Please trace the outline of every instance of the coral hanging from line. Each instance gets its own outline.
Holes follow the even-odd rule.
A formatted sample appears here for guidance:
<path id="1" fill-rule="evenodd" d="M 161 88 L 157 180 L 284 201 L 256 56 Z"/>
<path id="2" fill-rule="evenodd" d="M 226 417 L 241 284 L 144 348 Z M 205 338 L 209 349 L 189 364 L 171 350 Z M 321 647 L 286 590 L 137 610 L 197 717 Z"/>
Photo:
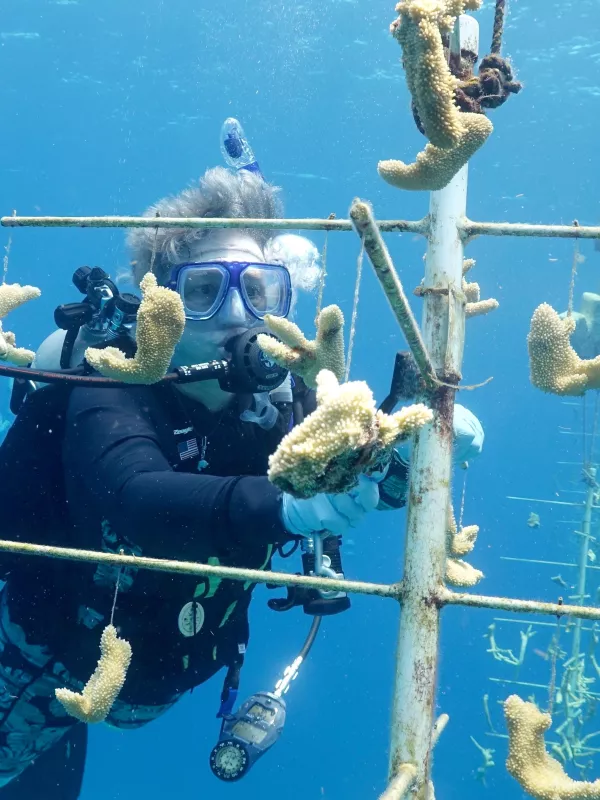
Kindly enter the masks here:
<path id="1" fill-rule="evenodd" d="M 81 693 L 77 693 L 64 688 L 54 690 L 56 697 L 70 715 L 83 722 L 92 723 L 104 721 L 108 715 L 125 681 L 132 653 L 130 644 L 124 639 L 120 639 L 113 625 L 108 625 L 103 631 L 100 644 L 101 654 L 96 669 Z"/>

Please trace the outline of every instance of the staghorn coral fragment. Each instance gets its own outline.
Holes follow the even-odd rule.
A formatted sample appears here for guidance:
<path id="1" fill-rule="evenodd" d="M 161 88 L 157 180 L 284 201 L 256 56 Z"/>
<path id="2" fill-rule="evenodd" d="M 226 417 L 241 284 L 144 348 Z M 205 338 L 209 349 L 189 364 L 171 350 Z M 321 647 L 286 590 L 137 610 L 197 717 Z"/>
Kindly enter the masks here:
<path id="1" fill-rule="evenodd" d="M 465 314 L 466 318 L 485 315 L 498 308 L 500 303 L 494 298 L 488 298 L 488 299 L 467 303 L 465 307 Z"/>
<path id="2" fill-rule="evenodd" d="M 467 282 L 465 276 L 475 265 L 475 259 L 465 259 L 463 263 L 463 270 L 462 289 L 465 295 L 467 302 L 465 306 L 465 314 L 466 318 L 484 315 L 494 310 L 499 307 L 498 301 L 492 298 L 481 300 L 480 285 L 476 282 Z"/>
<path id="3" fill-rule="evenodd" d="M 480 529 L 477 525 L 466 526 L 458 530 L 453 511 L 449 506 L 446 539 L 447 560 L 446 565 L 446 582 L 453 586 L 466 588 L 474 586 L 484 577 L 483 573 L 458 557 L 469 554 L 473 549 Z"/>
<path id="4" fill-rule="evenodd" d="M 264 334 L 258 335 L 258 343 L 263 352 L 283 367 L 292 371 L 303 379 L 309 387 L 316 388 L 316 377 L 322 369 L 330 370 L 339 381 L 343 378 L 345 366 L 343 331 L 344 319 L 341 309 L 335 304 L 323 308 L 316 320 L 317 333 L 314 341 L 309 341 L 297 325 L 287 319 L 270 315 L 265 315 L 265 322 L 280 341 Z"/>
<path id="5" fill-rule="evenodd" d="M 464 527 L 461 530 L 454 533 L 452 540 L 451 549 L 452 555 L 457 556 L 462 556 L 472 552 L 476 541 L 479 530 L 479 526 L 475 525 Z"/>
<path id="6" fill-rule="evenodd" d="M 168 371 L 175 348 L 181 337 L 185 324 L 185 314 L 181 299 L 177 293 L 164 287 L 158 287 L 155 275 L 148 271 L 140 283 L 143 298 L 137 316 L 136 336 L 137 350 L 135 357 L 128 360 L 122 351 L 114 347 L 109 347 L 102 349 L 88 348 L 85 353 L 85 358 L 94 369 L 107 377 L 133 384 L 152 384 L 161 380 Z"/>
<path id="7" fill-rule="evenodd" d="M 400 16 L 392 24 L 390 30 L 402 47 L 407 84 L 421 123 L 429 142 L 412 165 L 398 160 L 379 161 L 378 170 L 381 177 L 395 187 L 407 190 L 435 191 L 444 188 L 486 140 L 493 129 L 491 122 L 481 114 L 461 112 L 455 102 L 456 79 L 450 71 L 442 40 L 442 34 L 450 34 L 456 18 L 467 8 L 474 10 L 480 7 L 480 0 L 403 0 L 395 7 Z"/>
<path id="8" fill-rule="evenodd" d="M 524 701 L 516 695 L 510 695 L 504 703 L 504 710 L 509 736 L 509 751 L 506 763 L 507 770 L 518 782 L 524 791 L 538 800 L 592 800 L 600 798 L 600 779 L 592 782 L 574 780 L 567 775 L 559 761 L 550 756 L 546 750 L 544 735 L 553 722 L 550 714 L 542 713 L 534 703 Z"/>
<path id="9" fill-rule="evenodd" d="M 466 301 L 464 305 L 465 317 L 468 318 L 484 315 L 494 310 L 499 307 L 499 302 L 492 298 L 481 300 L 481 291 L 478 282 L 467 282 L 465 278 L 466 273 L 476 265 L 474 259 L 464 259 L 463 266 L 462 290 Z M 414 293 L 418 296 L 422 296 L 425 292 L 424 287 L 424 280 L 416 289 Z"/>
<path id="10" fill-rule="evenodd" d="M 544 303 L 536 308 L 532 317 L 527 341 L 529 354 L 531 383 L 536 387 L 546 392 L 561 395 L 583 395 L 587 390 L 600 388 L 600 356 L 589 360 L 580 359 L 570 343 L 570 337 L 576 325 L 572 318 L 561 319 L 558 314 L 549 304 Z"/>
<path id="11" fill-rule="evenodd" d="M 448 559 L 446 565 L 446 580 L 449 585 L 464 588 L 470 588 L 476 585 L 484 576 L 482 572 L 466 562 L 460 559 Z"/>
<path id="12" fill-rule="evenodd" d="M 425 134 L 433 146 L 443 149 L 454 149 L 461 143 L 465 133 L 465 120 L 455 103 L 454 94 L 457 83 L 449 68 L 442 40 L 442 34 L 450 34 L 456 18 L 461 15 L 466 7 L 476 11 L 481 5 L 480 0 L 401 0 L 396 7 L 399 17 L 392 23 L 390 30 L 401 46 L 403 53 L 403 63 L 408 87 L 418 112 Z"/>
<path id="13" fill-rule="evenodd" d="M 493 130 L 492 123 L 483 115 L 460 112 L 465 130 L 457 144 L 449 149 L 443 149 L 428 143 L 423 151 L 418 154 L 414 163 L 408 164 L 398 160 L 383 160 L 378 163 L 378 174 L 388 183 L 397 188 L 414 191 L 435 191 L 443 189 L 484 143 Z"/>
<path id="14" fill-rule="evenodd" d="M 77 693 L 65 688 L 55 689 L 55 696 L 70 715 L 85 723 L 93 723 L 105 721 L 124 683 L 131 658 L 131 645 L 124 639 L 119 639 L 114 625 L 108 625 L 103 631 L 100 644 L 101 654 L 96 669 L 81 693 Z"/>
<path id="15" fill-rule="evenodd" d="M 22 286 L 18 284 L 0 284 L 0 319 L 6 317 L 9 313 L 30 300 L 37 298 L 41 295 L 41 291 L 36 287 L 28 285 Z"/>
<path id="16" fill-rule="evenodd" d="M 376 471 L 387 461 L 393 446 L 432 419 L 432 411 L 421 404 L 409 406 L 390 416 L 378 411 L 371 391 L 365 381 L 356 381 L 340 384 L 334 374 L 326 369 L 317 375 L 317 409 L 285 437 L 269 460 L 268 478 L 282 490 L 301 498 L 309 498 L 321 492 L 339 493 L 347 491 L 356 485 L 360 474 Z"/>
<path id="17" fill-rule="evenodd" d="M 32 299 L 39 297 L 41 293 L 38 288 L 29 285 L 21 286 L 17 284 L 0 284 L 0 319 L 6 317 L 10 312 Z M 15 334 L 9 331 L 3 331 L 0 322 L 0 360 L 20 366 L 29 365 L 33 360 L 36 354 L 28 349 L 16 347 Z"/>

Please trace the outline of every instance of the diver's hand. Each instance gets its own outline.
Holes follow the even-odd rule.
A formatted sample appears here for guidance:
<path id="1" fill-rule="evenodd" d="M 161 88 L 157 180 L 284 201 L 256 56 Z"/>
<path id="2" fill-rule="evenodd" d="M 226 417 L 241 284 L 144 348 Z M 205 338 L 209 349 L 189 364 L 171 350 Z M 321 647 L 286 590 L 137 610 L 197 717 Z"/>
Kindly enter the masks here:
<path id="1" fill-rule="evenodd" d="M 453 445 L 453 462 L 457 465 L 463 466 L 476 457 L 482 452 L 484 437 L 482 425 L 476 416 L 466 408 L 458 403 L 454 405 L 453 427 L 454 440 Z M 404 463 L 409 464 L 411 453 L 411 439 L 394 448 Z"/>
<path id="2" fill-rule="evenodd" d="M 286 493 L 282 496 L 282 520 L 287 532 L 299 536 L 309 536 L 320 531 L 328 531 L 334 534 L 343 534 L 350 528 L 356 527 L 368 512 L 376 508 L 379 501 L 379 490 L 376 482 L 365 475 L 361 475 L 357 486 L 345 494 L 319 494 L 309 499 L 298 499 Z"/>
<path id="3" fill-rule="evenodd" d="M 463 406 L 455 403 L 454 410 L 453 425 L 454 433 L 453 456 L 454 462 L 460 465 L 468 465 L 468 462 L 479 455 L 482 451 L 484 439 L 484 434 L 482 426 L 478 419 L 473 413 Z"/>

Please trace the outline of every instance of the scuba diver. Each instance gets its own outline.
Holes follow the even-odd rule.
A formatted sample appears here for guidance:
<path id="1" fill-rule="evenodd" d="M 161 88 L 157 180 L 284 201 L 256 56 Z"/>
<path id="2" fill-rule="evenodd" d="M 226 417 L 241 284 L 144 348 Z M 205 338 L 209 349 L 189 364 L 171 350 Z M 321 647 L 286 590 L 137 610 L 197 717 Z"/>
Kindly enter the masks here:
<path id="1" fill-rule="evenodd" d="M 358 486 L 345 494 L 319 495 L 305 501 L 283 493 L 266 479 L 268 460 L 285 434 L 316 407 L 315 396 L 300 379 L 285 373 L 271 392 L 251 386 L 223 388 L 218 380 L 149 386 L 39 386 L 23 399 L 16 420 L 0 450 L 1 496 L 7 538 L 109 552 L 269 570 L 273 556 L 324 530 L 333 533 L 324 540 L 332 563 L 339 564 L 340 537 L 377 509 L 404 506 L 408 469 L 405 454 L 398 454 L 381 484 L 362 475 Z M 121 730 L 138 728 L 162 715 L 193 688 L 226 670 L 220 717 L 231 710 L 249 637 L 248 610 L 255 584 L 52 559 L 2 556 L 0 562 L 6 583 L 0 597 L 0 800 L 40 796 L 48 800 L 75 800 L 80 794 L 85 759 L 87 727 L 65 713 L 54 692 L 63 686 L 79 692 L 97 664 L 100 631 L 109 621 L 116 598 L 115 624 L 134 652 L 127 680 L 106 721 Z M 173 368 L 218 359 L 235 360 L 240 347 L 262 330 L 265 313 L 286 317 L 292 312 L 296 291 L 315 287 L 319 273 L 316 248 L 306 238 L 264 230 L 137 228 L 128 234 L 135 283 L 152 269 L 160 284 L 174 288 L 183 301 L 187 323 L 173 359 Z M 282 215 L 278 192 L 249 161 L 240 165 L 229 152 L 234 168 L 210 168 L 197 185 L 150 207 L 147 216 L 276 218 Z M 69 372 L 81 364 L 86 346 L 100 346 L 99 331 L 83 324 L 75 337 L 63 329 L 52 334 L 38 350 L 32 368 Z M 484 435 L 475 416 L 459 405 L 455 414 L 455 462 L 466 462 L 480 452 Z M 309 615 L 333 613 L 348 606 L 345 596 L 329 599 L 310 589 L 269 604 L 277 610 L 302 605 Z M 96 291 L 100 281 L 117 291 L 105 272 L 81 268 L 73 279 L 81 290 Z M 121 348 L 135 346 L 130 323 L 125 336 L 109 340 Z M 121 317 L 136 313 L 131 295 L 123 295 Z"/>

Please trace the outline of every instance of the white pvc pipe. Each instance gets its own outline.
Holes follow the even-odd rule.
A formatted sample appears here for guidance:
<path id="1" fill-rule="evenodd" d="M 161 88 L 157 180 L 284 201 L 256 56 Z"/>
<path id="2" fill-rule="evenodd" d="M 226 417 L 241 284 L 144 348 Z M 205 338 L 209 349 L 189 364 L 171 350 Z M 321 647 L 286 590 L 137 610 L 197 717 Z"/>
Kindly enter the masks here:
<path id="1" fill-rule="evenodd" d="M 151 218 L 127 216 L 51 217 L 5 216 L 0 218 L 0 227 L 62 228 L 67 227 L 98 228 L 131 228 L 135 227 L 152 228 L 172 227 L 179 228 L 250 228 L 288 230 L 322 230 L 339 232 L 352 230 L 352 222 L 346 219 L 294 218 L 289 219 L 215 218 Z M 578 226 L 570 225 L 472 221 L 465 217 L 460 220 L 459 227 L 464 240 L 480 235 L 555 238 L 600 239 L 600 226 Z M 428 235 L 428 218 L 416 221 L 402 220 L 378 220 L 376 224 L 382 232 L 407 232 Z"/>
<path id="2" fill-rule="evenodd" d="M 450 491 L 454 390 L 441 387 L 429 399 L 436 413 L 433 424 L 420 430 L 416 436 L 411 466 L 403 587 L 403 602 L 398 643 L 390 757 L 390 781 L 402 764 L 413 763 L 417 769 L 414 798 L 420 800 L 428 799 L 438 662 L 440 609 L 439 593 L 445 577 L 447 517 Z M 463 245 L 458 225 L 466 215 L 467 169 L 466 165 L 444 190 L 432 193 L 430 203 L 430 225 L 424 285 L 423 339 L 438 376 L 447 383 L 460 380 L 464 340 L 464 308 L 462 294 Z M 475 20 L 467 27 L 471 48 L 476 24 Z"/>

